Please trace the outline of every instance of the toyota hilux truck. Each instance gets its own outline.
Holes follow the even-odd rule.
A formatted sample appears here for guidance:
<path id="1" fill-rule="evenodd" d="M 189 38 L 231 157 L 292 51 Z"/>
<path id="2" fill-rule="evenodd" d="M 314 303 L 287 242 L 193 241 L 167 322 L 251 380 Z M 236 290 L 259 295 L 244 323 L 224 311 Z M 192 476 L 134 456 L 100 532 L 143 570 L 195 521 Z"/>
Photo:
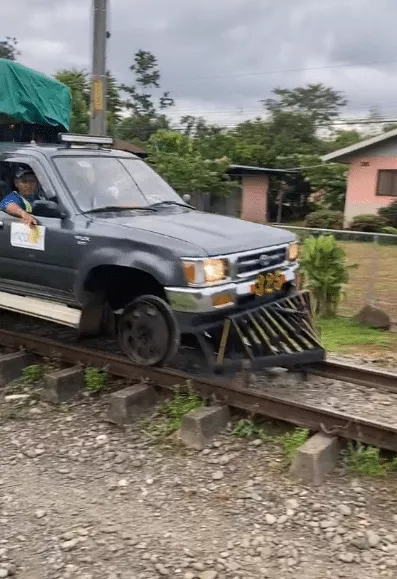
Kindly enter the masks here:
<path id="1" fill-rule="evenodd" d="M 81 336 L 114 334 L 127 357 L 140 366 L 166 365 L 172 361 L 186 337 L 198 347 L 212 369 L 238 368 L 247 362 L 261 367 L 276 366 L 291 368 L 323 360 L 324 352 L 318 336 L 309 292 L 297 289 L 298 245 L 295 235 L 285 230 L 220 215 L 200 212 L 185 201 L 144 161 L 131 153 L 114 150 L 111 138 L 70 135 L 66 117 L 56 120 L 56 105 L 45 114 L 32 106 L 28 127 L 35 131 L 30 142 L 10 142 L 0 138 L 0 199 L 13 190 L 16 173 L 23 167 L 29 169 L 37 178 L 38 188 L 32 211 L 37 223 L 36 227 L 25 226 L 20 219 L 0 211 L 0 308 L 74 327 Z M 37 134 L 46 123 L 53 131 L 61 128 L 58 142 L 38 143 Z M 21 114 L 8 103 L 7 130 L 18 130 L 17 123 L 24 120 L 25 110 Z M 54 94 L 63 88 L 51 85 Z"/>

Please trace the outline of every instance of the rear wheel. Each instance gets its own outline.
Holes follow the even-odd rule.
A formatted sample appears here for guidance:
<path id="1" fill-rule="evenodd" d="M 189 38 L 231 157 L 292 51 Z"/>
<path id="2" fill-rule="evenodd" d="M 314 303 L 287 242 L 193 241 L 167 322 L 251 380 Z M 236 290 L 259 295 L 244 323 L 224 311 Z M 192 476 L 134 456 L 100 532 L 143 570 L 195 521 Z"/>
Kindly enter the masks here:
<path id="1" fill-rule="evenodd" d="M 145 295 L 137 298 L 125 307 L 119 323 L 118 332 L 120 346 L 129 359 L 138 365 L 147 366 L 164 365 L 177 353 L 180 342 L 180 335 L 178 326 L 171 309 L 167 303 L 157 296 Z"/>

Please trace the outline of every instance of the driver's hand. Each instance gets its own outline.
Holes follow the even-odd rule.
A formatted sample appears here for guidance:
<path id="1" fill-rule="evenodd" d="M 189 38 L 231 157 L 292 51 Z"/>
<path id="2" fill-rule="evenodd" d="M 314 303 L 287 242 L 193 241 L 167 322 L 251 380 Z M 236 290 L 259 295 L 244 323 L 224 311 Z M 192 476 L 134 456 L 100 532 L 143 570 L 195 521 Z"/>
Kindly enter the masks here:
<path id="1" fill-rule="evenodd" d="M 23 221 L 24 225 L 31 227 L 33 227 L 37 226 L 37 222 L 33 215 L 26 213 L 23 217 Z"/>

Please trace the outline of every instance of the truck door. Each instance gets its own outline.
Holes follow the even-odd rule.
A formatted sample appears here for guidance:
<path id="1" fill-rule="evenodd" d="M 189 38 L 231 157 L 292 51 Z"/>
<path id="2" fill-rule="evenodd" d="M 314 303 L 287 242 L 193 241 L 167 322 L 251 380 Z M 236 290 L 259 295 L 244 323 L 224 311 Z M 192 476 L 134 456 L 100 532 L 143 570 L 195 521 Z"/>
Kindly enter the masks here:
<path id="1" fill-rule="evenodd" d="M 40 293 L 45 295 L 50 290 L 58 290 L 62 293 L 72 294 L 74 277 L 78 266 L 79 253 L 74 234 L 74 223 L 68 216 L 64 219 L 36 217 L 39 224 L 39 236 L 34 237 L 22 224 L 20 219 L 10 216 L 4 212 L 0 212 L 0 285 L 23 286 L 30 287 L 33 293 Z M 50 178 L 44 164 L 34 157 L 26 156 L 3 155 L 0 159 L 1 167 L 8 166 L 12 174 L 19 165 L 27 166 L 32 169 L 38 180 L 42 197 L 56 200 L 61 206 L 62 202 L 56 182 Z M 2 289 L 7 292 L 7 287 Z"/>

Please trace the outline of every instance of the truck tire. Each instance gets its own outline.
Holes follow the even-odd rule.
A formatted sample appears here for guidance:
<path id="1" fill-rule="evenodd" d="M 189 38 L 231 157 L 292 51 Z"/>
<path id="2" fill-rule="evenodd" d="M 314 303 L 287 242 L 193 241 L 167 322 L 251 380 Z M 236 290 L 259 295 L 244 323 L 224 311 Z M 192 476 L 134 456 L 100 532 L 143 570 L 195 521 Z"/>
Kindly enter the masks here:
<path id="1" fill-rule="evenodd" d="M 179 349 L 180 341 L 180 334 L 178 326 L 172 311 L 168 304 L 161 298 L 151 295 L 144 295 L 135 299 L 125 307 L 118 324 L 118 333 L 119 343 L 123 351 L 129 359 L 137 365 L 146 366 L 160 366 L 165 364 L 173 358 Z"/>

